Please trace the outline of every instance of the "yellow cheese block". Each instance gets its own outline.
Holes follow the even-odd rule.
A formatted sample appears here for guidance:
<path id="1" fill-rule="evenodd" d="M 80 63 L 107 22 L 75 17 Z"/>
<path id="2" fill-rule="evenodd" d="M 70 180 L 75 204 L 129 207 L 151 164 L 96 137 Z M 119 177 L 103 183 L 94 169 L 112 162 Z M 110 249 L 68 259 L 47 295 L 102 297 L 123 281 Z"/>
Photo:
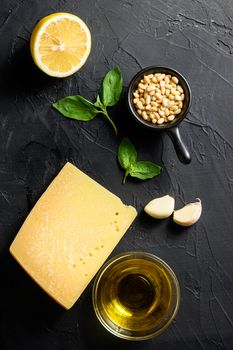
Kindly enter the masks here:
<path id="1" fill-rule="evenodd" d="M 53 298 L 60 304 L 68 310 L 73 305 L 127 230 L 137 214 L 136 210 L 131 206 L 124 205 L 119 198 L 68 162 L 38 201 L 28 216 L 10 247 L 10 252 L 19 263 L 36 282 Z"/>

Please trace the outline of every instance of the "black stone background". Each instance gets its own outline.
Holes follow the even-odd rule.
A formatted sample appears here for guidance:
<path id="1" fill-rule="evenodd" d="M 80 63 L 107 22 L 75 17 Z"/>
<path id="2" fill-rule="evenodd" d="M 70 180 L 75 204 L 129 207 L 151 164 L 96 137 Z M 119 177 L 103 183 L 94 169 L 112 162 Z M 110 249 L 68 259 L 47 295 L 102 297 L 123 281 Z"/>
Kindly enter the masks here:
<path id="1" fill-rule="evenodd" d="M 214 350 L 233 349 L 233 236 L 232 232 L 233 162 L 233 4 L 231 0 L 79 0 L 1 0 L 0 8 L 0 350 L 87 350 L 98 349 L 125 350 L 150 350 L 154 349 L 171 350 L 205 349 Z M 135 205 L 140 214 L 112 254 L 129 250 L 143 250 L 156 254 L 170 264 L 176 273 L 181 284 L 181 306 L 176 319 L 166 332 L 153 340 L 141 342 L 129 342 L 114 337 L 103 328 L 94 315 L 91 300 L 91 283 L 71 310 L 65 311 L 49 298 L 22 270 L 8 254 L 8 249 L 17 232 L 33 205 L 66 161 L 70 161 L 129 204 Z M 181 132 L 192 154 L 192 164 L 184 165 L 178 161 L 168 135 L 148 133 L 138 128 L 130 117 L 126 107 L 125 94 L 130 79 L 141 68 L 153 64 L 171 66 L 184 74 L 190 83 L 193 95 L 193 103 L 187 119 L 181 124 Z M 29 51 L 30 34 L 37 21 L 46 15 L 59 11 L 67 11 L 80 16 L 89 25 L 93 40 L 91 54 L 85 66 L 70 78 L 62 79 L 49 78 L 34 66 Z M 110 126 L 101 116 L 88 123 L 77 122 L 63 118 L 50 107 L 52 103 L 67 95 L 80 94 L 92 100 L 102 78 L 108 70 L 116 65 L 120 65 L 124 79 L 124 93 L 120 103 L 110 111 L 120 131 L 117 138 Z M 170 193 L 176 200 L 176 209 L 200 196 L 203 204 L 203 213 L 199 223 L 187 229 L 176 226 L 169 219 L 161 221 L 152 220 L 143 213 L 143 206 L 153 198 Z M 141 159 L 153 161 L 163 166 L 164 172 L 158 177 L 144 182 L 129 180 L 125 186 L 121 184 L 123 173 L 116 160 L 118 143 L 123 136 L 128 136 L 135 144 Z"/>

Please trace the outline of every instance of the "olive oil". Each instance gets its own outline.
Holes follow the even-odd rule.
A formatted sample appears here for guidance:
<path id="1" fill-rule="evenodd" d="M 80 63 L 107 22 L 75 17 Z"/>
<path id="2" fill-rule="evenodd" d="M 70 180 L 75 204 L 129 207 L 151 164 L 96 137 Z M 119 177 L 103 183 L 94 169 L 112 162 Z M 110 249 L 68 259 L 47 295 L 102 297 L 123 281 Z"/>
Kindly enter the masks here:
<path id="1" fill-rule="evenodd" d="M 114 329 L 116 333 L 124 333 L 125 338 L 133 336 L 138 337 L 142 336 L 145 338 L 149 334 L 154 333 L 167 324 L 174 308 L 174 285 L 172 272 L 158 260 L 154 260 L 152 254 L 144 254 L 142 257 L 138 252 L 135 256 L 119 259 L 116 263 L 112 264 L 106 269 L 98 280 L 98 284 L 95 289 L 96 293 L 95 297 L 96 301 L 96 307 L 101 318 L 101 322 L 110 330 Z"/>

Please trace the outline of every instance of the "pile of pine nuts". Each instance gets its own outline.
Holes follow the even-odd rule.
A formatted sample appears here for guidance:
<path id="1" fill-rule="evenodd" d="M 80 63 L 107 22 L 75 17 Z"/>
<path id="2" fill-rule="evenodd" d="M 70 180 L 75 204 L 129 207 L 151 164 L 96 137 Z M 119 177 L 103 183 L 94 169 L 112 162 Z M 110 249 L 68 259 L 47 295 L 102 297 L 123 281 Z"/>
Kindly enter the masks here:
<path id="1" fill-rule="evenodd" d="M 160 125 L 166 123 L 168 123 L 172 121 L 180 114 L 183 107 L 183 102 L 185 97 L 183 89 L 179 83 L 178 77 L 167 74 L 161 73 L 156 73 L 154 74 L 144 75 L 133 94 L 133 103 L 134 103 L 138 113 L 145 121 Z"/>

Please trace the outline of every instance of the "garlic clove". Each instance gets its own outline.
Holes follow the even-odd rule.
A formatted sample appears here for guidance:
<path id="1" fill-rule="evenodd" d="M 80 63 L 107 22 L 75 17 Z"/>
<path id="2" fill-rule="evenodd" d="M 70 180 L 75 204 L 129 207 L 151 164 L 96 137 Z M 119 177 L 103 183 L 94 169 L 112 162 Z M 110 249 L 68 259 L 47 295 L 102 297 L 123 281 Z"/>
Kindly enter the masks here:
<path id="1" fill-rule="evenodd" d="M 167 218 L 168 217 L 172 214 L 174 210 L 175 202 L 174 198 L 168 195 L 165 195 L 165 196 L 157 198 L 154 199 L 147 204 L 144 209 L 147 214 L 154 218 L 161 219 Z"/>
<path id="2" fill-rule="evenodd" d="M 199 219 L 201 215 L 202 211 L 202 206 L 201 201 L 200 199 L 196 199 L 196 202 L 190 203 L 186 205 L 182 208 L 178 210 L 175 210 L 173 214 L 173 220 L 176 224 L 187 227 L 192 225 L 196 223 Z"/>

